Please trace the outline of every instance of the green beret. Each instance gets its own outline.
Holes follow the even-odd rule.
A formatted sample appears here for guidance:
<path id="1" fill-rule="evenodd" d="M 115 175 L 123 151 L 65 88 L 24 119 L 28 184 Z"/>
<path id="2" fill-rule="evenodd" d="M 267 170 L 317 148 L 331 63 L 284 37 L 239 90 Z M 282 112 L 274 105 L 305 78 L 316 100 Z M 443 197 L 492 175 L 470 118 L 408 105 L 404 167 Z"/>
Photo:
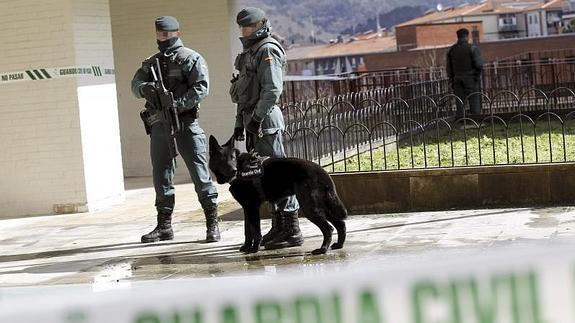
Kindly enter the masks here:
<path id="1" fill-rule="evenodd" d="M 164 16 L 156 18 L 155 22 L 156 30 L 159 31 L 167 31 L 169 32 L 174 31 L 178 31 L 179 29 L 179 23 L 175 17 L 169 16 Z"/>
<path id="2" fill-rule="evenodd" d="M 241 10 L 237 15 L 236 21 L 239 26 L 245 27 L 259 22 L 265 19 L 265 12 L 258 8 L 252 7 L 248 7 Z"/>

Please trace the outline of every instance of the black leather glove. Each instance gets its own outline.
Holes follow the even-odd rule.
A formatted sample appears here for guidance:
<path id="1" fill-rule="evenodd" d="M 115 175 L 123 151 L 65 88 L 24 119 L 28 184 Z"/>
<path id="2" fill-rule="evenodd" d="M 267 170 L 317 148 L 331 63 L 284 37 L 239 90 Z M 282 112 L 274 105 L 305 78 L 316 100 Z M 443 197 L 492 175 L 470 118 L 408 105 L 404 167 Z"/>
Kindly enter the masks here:
<path id="1" fill-rule="evenodd" d="M 244 129 L 243 127 L 235 127 L 234 130 L 233 135 L 236 141 L 243 141 L 245 140 Z"/>
<path id="2" fill-rule="evenodd" d="M 252 117 L 246 127 L 246 131 L 250 133 L 255 135 L 259 135 L 259 131 L 260 129 L 261 123 L 257 121 Z"/>
<path id="3" fill-rule="evenodd" d="M 140 94 L 149 102 L 153 104 L 155 104 L 157 97 L 156 91 L 153 82 L 145 82 L 140 88 Z"/>

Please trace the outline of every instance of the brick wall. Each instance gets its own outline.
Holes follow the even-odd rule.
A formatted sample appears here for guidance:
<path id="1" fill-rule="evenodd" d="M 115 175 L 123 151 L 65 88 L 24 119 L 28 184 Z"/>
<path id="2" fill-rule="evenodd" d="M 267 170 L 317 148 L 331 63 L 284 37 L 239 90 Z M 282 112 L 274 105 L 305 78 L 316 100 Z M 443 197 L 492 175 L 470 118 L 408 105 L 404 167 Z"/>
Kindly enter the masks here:
<path id="1" fill-rule="evenodd" d="M 401 51 L 411 49 L 417 47 L 417 25 L 408 25 L 396 27 L 396 33 L 397 49 Z"/>
<path id="2" fill-rule="evenodd" d="M 6 217 L 65 212 L 84 211 L 101 205 L 100 201 L 118 198 L 123 191 L 120 163 L 108 162 L 108 157 L 96 153 L 88 142 L 94 142 L 96 132 L 107 132 L 92 126 L 90 115 L 98 108 L 113 116 L 115 109 L 115 100 L 113 95 L 114 81 L 112 76 L 95 83 L 88 78 L 74 77 L 4 83 L 0 85 L 0 143 L 0 170 L 0 217 Z M 110 54 L 109 23 L 107 28 L 108 38 L 106 42 L 106 1 L 101 0 L 87 1 L 57 0 L 48 2 L 37 0 L 3 1 L 0 6 L 3 18 L 0 22 L 0 37 L 3 43 L 3 57 L 0 61 L 0 73 L 14 72 L 37 68 L 69 67 L 84 64 L 113 63 L 93 60 Z M 107 181 L 108 187 L 103 188 L 92 180 L 97 160 L 119 172 L 120 176 L 115 176 L 115 182 Z M 92 105 L 84 105 L 88 86 L 105 86 L 110 90 L 101 102 L 100 97 L 92 95 L 87 99 Z M 105 126 L 108 132 L 114 132 L 114 122 Z"/>
<path id="3" fill-rule="evenodd" d="M 440 46 L 452 44 L 457 40 L 456 31 L 462 28 L 467 28 L 470 32 L 470 40 L 472 37 L 471 32 L 476 29 L 479 33 L 479 40 L 483 41 L 483 31 L 481 22 L 464 22 L 466 23 L 442 24 L 423 25 L 417 26 L 416 35 L 418 47 Z"/>
<path id="4" fill-rule="evenodd" d="M 482 23 L 479 21 L 472 21 L 474 22 L 469 22 L 413 25 L 401 26 L 396 28 L 396 35 L 398 50 L 405 50 L 420 47 L 441 46 L 450 44 L 456 41 L 456 30 L 463 28 L 467 28 L 470 32 L 477 28 L 480 41 L 483 40 L 483 32 Z"/>
<path id="5" fill-rule="evenodd" d="M 121 136 L 124 170 L 126 176 L 148 176 L 152 173 L 149 155 L 149 139 L 145 133 L 138 114 L 145 102 L 134 98 L 130 90 L 130 82 L 135 72 L 141 65 L 141 61 L 157 51 L 154 27 L 154 18 L 163 15 L 172 15 L 178 18 L 184 44 L 202 54 L 207 61 L 210 75 L 210 95 L 202 104 L 200 114 L 200 124 L 207 134 L 214 134 L 221 140 L 227 140 L 232 133 L 235 114 L 235 109 L 229 98 L 228 92 L 233 65 L 234 53 L 240 51 L 240 46 L 238 29 L 235 25 L 235 1 L 219 0 L 201 2 L 172 0 L 162 1 L 144 0 L 111 1 L 111 10 L 114 51 L 120 120 Z M 190 179 L 181 159 L 175 180 Z"/>
<path id="6" fill-rule="evenodd" d="M 0 62 L 0 73 L 16 72 L 38 68 L 52 68 L 97 65 L 115 72 L 96 79 L 90 75 L 34 81 L 4 82 L 0 85 L 0 152 L 0 217 L 84 211 L 104 206 L 122 199 L 123 191 L 122 148 L 126 175 L 150 175 L 149 140 L 145 135 L 137 114 L 144 103 L 133 98 L 130 89 L 130 80 L 142 60 L 156 51 L 153 21 L 159 15 L 174 15 L 180 19 L 184 42 L 202 54 L 208 61 L 211 79 L 211 94 L 202 106 L 201 121 L 206 132 L 224 140 L 231 134 L 235 112 L 228 96 L 228 88 L 235 54 L 241 50 L 235 19 L 235 1 L 221 0 L 206 2 L 162 1 L 56 0 L 48 2 L 37 0 L 5 1 L 0 3 L 3 19 L 0 23 L 0 37 L 3 41 L 3 58 Z M 185 167 L 179 167 L 178 174 L 186 173 Z"/>
<path id="7" fill-rule="evenodd" d="M 0 87 L 0 151 L 0 167 L 2 174 L 0 178 L 0 217 L 31 214 L 50 213 L 54 202 L 63 203 L 78 203 L 86 200 L 82 168 L 81 143 L 79 132 L 79 118 L 75 93 L 75 82 L 72 78 L 50 81 L 24 82 L 4 84 Z M 74 59 L 69 1 L 60 0 L 48 2 L 36 0 L 25 0 L 21 1 L 3 1 L 0 5 L 3 18 L 0 22 L 0 37 L 3 41 L 3 57 L 0 61 L 0 72 L 17 71 L 46 66 L 64 66 L 73 65 Z M 31 11 L 35 13 L 35 19 L 29 19 Z"/>

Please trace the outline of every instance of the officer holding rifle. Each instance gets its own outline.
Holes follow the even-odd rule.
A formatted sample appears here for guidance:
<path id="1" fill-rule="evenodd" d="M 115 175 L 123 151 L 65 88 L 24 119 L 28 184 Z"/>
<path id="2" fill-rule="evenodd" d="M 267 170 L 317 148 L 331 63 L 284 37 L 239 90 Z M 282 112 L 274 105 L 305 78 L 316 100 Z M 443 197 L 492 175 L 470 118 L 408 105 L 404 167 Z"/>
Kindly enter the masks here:
<path id="1" fill-rule="evenodd" d="M 175 168 L 175 158 L 178 153 L 182 156 L 190 175 L 206 218 L 206 242 L 219 241 L 220 237 L 217 221 L 217 191 L 211 179 L 208 167 L 204 132 L 198 122 L 198 114 L 200 103 L 208 94 L 209 85 L 207 64 L 201 55 L 191 49 L 185 47 L 180 37 L 179 22 L 172 16 L 164 16 L 155 19 L 156 35 L 159 52 L 145 60 L 135 74 L 132 83 L 132 91 L 135 96 L 146 100 L 145 109 L 140 114 L 147 132 L 151 139 L 151 155 L 153 171 L 153 182 L 156 194 L 155 204 L 157 211 L 157 225 L 151 232 L 142 236 L 141 241 L 146 243 L 173 239 L 174 235 L 171 224 L 171 220 L 175 202 L 175 190 L 173 184 L 173 179 Z"/>

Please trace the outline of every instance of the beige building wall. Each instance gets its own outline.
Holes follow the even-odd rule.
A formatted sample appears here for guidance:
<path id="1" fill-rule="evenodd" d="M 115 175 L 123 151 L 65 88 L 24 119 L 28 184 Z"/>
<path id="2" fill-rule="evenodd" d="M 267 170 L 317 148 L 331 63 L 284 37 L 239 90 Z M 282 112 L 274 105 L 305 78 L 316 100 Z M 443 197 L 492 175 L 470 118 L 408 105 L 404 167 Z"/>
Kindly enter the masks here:
<path id="1" fill-rule="evenodd" d="M 500 39 L 499 34 L 499 28 L 498 15 L 486 15 L 482 16 L 472 16 L 466 17 L 462 20 L 466 21 L 482 21 L 483 31 L 485 41 L 492 41 Z"/>
<path id="2" fill-rule="evenodd" d="M 126 176 L 151 176 L 151 164 L 149 155 L 149 139 L 145 132 L 138 113 L 143 107 L 145 101 L 133 97 L 130 88 L 131 79 L 143 60 L 157 52 L 154 23 L 156 16 L 169 15 L 175 16 L 180 22 L 181 37 L 185 45 L 197 51 L 207 60 L 210 77 L 210 95 L 201 105 L 200 124 L 208 136 L 213 133 L 219 140 L 228 139 L 233 130 L 235 109 L 229 98 L 228 92 L 233 65 L 234 53 L 240 50 L 239 34 L 234 19 L 236 11 L 235 1 L 221 0 L 203 1 L 195 0 L 191 1 L 171 0 L 162 1 L 148 0 L 111 0 L 112 28 L 120 120 L 123 164 Z M 179 157 L 176 181 L 189 180 L 183 160 Z"/>
<path id="3" fill-rule="evenodd" d="M 61 73 L 82 65 L 106 67 L 113 71 L 111 56 L 111 41 L 107 0 L 22 0 L 0 2 L 0 37 L 4 54 L 0 62 L 0 73 L 3 77 L 0 86 L 0 217 L 84 211 L 110 205 L 123 197 L 123 181 L 119 145 L 115 144 L 118 140 L 118 126 L 113 74 L 87 73 L 81 76 Z M 29 71 L 32 77 L 22 71 Z"/>

